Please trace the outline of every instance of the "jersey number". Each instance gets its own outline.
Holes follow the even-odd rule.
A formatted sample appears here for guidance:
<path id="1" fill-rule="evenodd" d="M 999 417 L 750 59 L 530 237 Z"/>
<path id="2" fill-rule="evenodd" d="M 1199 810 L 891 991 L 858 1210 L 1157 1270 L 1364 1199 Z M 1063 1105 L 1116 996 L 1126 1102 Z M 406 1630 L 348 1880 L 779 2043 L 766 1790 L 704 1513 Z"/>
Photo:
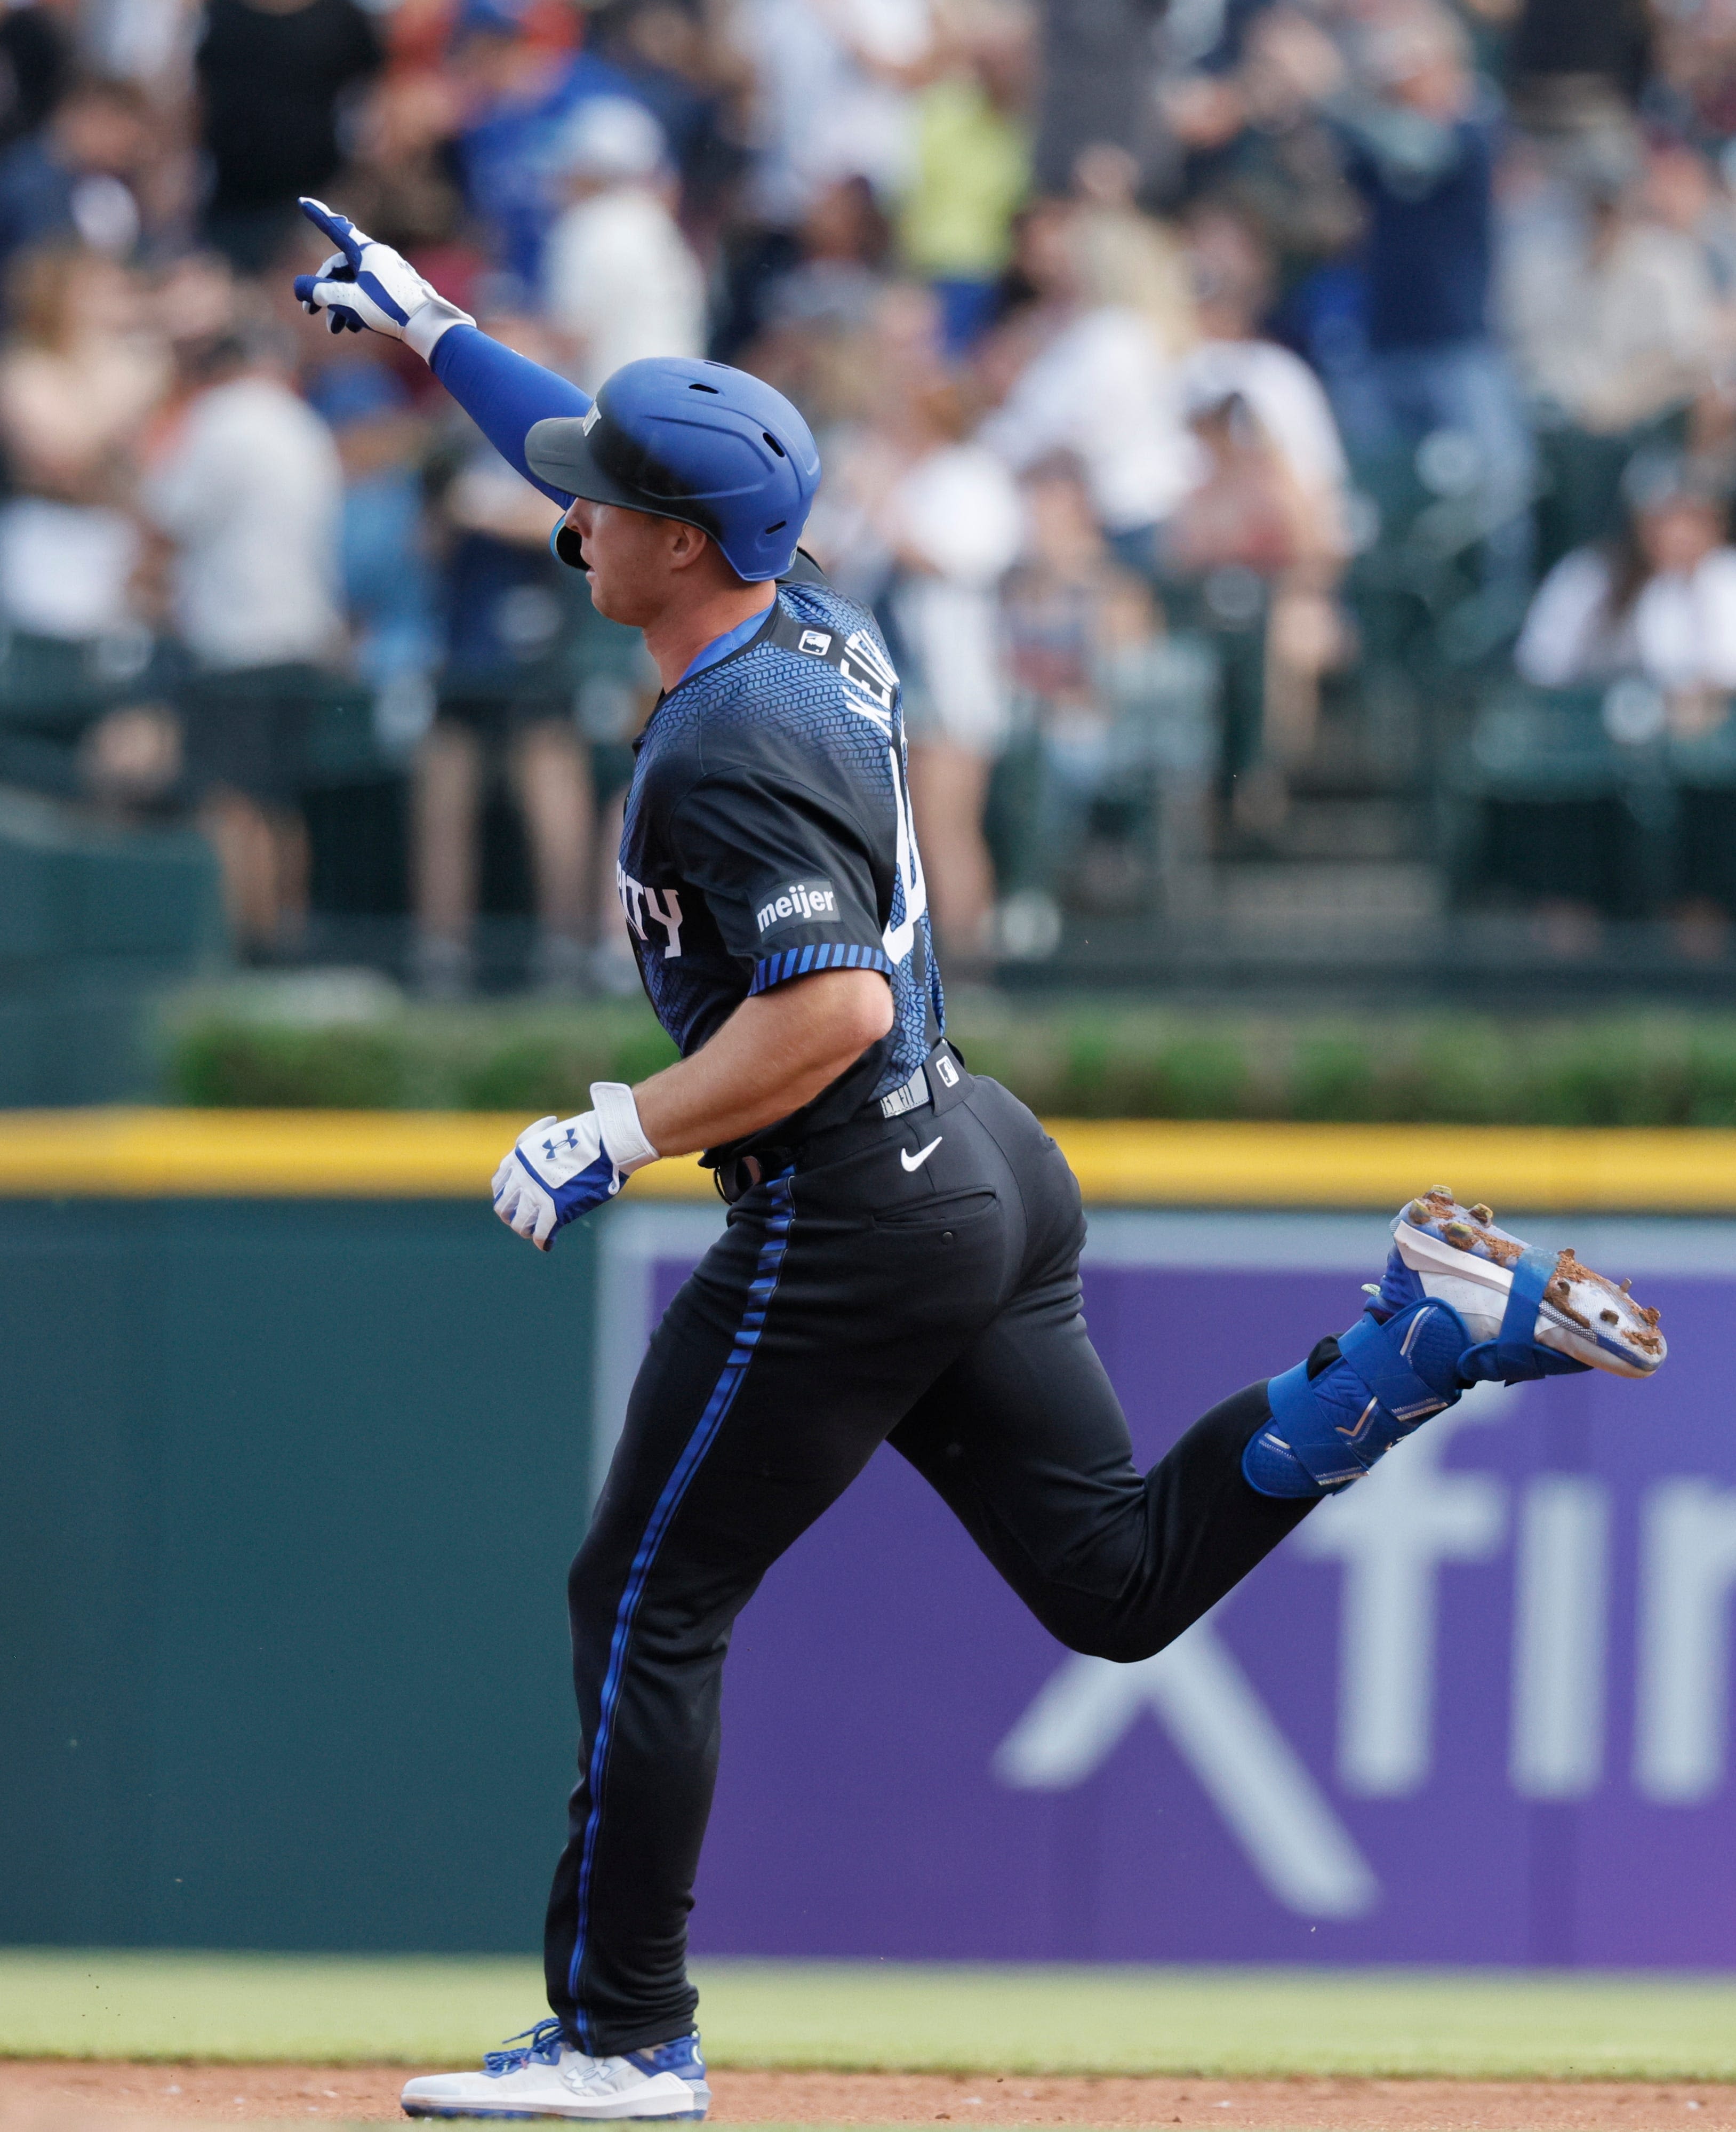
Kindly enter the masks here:
<path id="1" fill-rule="evenodd" d="M 918 921 L 927 913 L 926 885 L 898 747 L 889 749 L 896 827 L 895 860 L 898 877 L 903 890 L 904 913 L 899 922 L 886 928 L 882 937 L 885 951 L 894 965 L 902 963 L 912 953 Z"/>

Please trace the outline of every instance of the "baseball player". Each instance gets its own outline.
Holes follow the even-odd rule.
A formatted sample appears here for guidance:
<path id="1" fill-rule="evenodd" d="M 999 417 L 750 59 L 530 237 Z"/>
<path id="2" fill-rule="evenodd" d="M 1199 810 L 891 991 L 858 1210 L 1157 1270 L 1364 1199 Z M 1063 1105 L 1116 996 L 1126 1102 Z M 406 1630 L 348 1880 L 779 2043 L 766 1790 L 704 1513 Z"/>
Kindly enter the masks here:
<path id="1" fill-rule="evenodd" d="M 584 1115 L 528 1127 L 493 1180 L 499 1217 L 539 1250 L 658 1159 L 702 1150 L 731 1209 L 727 1228 L 656 1328 L 568 1590 L 582 1760 L 545 1923 L 549 2017 L 471 2072 L 411 2079 L 402 2093 L 410 2115 L 699 2118 L 709 2099 L 684 1960 L 688 1911 L 717 1769 L 722 1672 L 733 1621 L 767 1570 L 888 1441 L 927 1479 L 1035 1616 L 1068 1648 L 1131 1663 L 1161 1649 L 1231 1589 L 1308 1511 L 1473 1384 L 1596 1366 L 1643 1376 L 1664 1357 L 1655 1318 L 1570 1256 L 1527 1248 L 1443 1193 L 1409 1202 L 1363 1317 L 1276 1379 L 1232 1393 L 1144 1474 L 1080 1312 L 1081 1195 L 1065 1160 L 1031 1113 L 949 1046 L 906 784 L 899 680 L 871 618 L 832 589 L 797 545 L 821 470 L 806 424 L 781 395 L 741 371 L 690 358 L 631 362 L 589 396 L 484 336 L 400 257 L 317 202 L 303 204 L 338 251 L 296 293 L 336 329 L 372 329 L 406 340 L 516 468 L 562 509 L 555 551 L 584 570 L 600 612 L 641 630 L 664 689 L 639 746 L 619 859 L 619 892 L 648 997 L 682 1058 L 637 1087 L 599 1083 Z"/>

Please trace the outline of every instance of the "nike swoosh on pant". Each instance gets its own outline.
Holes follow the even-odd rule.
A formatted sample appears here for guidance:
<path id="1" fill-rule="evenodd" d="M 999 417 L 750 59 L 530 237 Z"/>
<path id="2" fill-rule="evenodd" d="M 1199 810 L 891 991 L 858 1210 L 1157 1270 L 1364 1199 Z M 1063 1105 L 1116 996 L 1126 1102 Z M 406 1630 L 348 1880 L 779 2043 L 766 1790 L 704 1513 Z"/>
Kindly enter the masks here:
<path id="1" fill-rule="evenodd" d="M 914 1156 L 907 1150 L 900 1150 L 901 1164 L 906 1171 L 913 1173 L 919 1169 L 941 1143 L 942 1136 L 937 1136 L 935 1140 L 922 1148 Z"/>

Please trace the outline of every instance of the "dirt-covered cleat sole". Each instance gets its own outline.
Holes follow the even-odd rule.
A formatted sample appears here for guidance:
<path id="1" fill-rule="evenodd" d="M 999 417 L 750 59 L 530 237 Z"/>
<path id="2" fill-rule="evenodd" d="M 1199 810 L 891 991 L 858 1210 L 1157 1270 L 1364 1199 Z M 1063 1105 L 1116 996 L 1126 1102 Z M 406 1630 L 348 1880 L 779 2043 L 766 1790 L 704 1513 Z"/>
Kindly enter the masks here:
<path id="1" fill-rule="evenodd" d="M 1517 1267 L 1529 1247 L 1497 1226 L 1487 1205 L 1463 1206 L 1443 1187 L 1420 1194 L 1403 1209 L 1393 1226 L 1396 1252 L 1431 1297 L 1451 1304 L 1475 1341 L 1499 1338 Z M 1556 1253 L 1553 1270 L 1546 1272 L 1532 1340 L 1573 1361 L 1619 1376 L 1650 1377 L 1665 1361 L 1667 1351 L 1657 1311 L 1636 1304 L 1625 1281 L 1619 1284 L 1583 1265 L 1570 1246 Z"/>

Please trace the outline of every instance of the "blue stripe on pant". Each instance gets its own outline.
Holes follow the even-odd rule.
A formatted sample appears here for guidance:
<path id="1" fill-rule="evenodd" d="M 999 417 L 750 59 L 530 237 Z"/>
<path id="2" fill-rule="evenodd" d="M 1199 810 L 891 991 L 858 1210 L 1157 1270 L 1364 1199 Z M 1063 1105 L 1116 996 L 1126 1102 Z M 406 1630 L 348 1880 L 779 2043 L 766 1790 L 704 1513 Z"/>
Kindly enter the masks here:
<path id="1" fill-rule="evenodd" d="M 766 1217 L 766 1234 L 729 1357 L 697 1425 L 654 1508 L 619 1602 L 596 1733 L 587 1767 L 588 1809 L 578 1881 L 577 1928 L 568 1978 L 581 2046 L 592 2048 L 589 2025 L 579 2002 L 580 1978 L 587 1947 L 591 1889 L 616 1713 L 637 1613 L 649 1575 L 671 1521 L 731 1409 L 758 1342 L 782 1267 L 792 1218 L 792 1176 L 788 1171 L 767 1184 L 774 1210 Z"/>

